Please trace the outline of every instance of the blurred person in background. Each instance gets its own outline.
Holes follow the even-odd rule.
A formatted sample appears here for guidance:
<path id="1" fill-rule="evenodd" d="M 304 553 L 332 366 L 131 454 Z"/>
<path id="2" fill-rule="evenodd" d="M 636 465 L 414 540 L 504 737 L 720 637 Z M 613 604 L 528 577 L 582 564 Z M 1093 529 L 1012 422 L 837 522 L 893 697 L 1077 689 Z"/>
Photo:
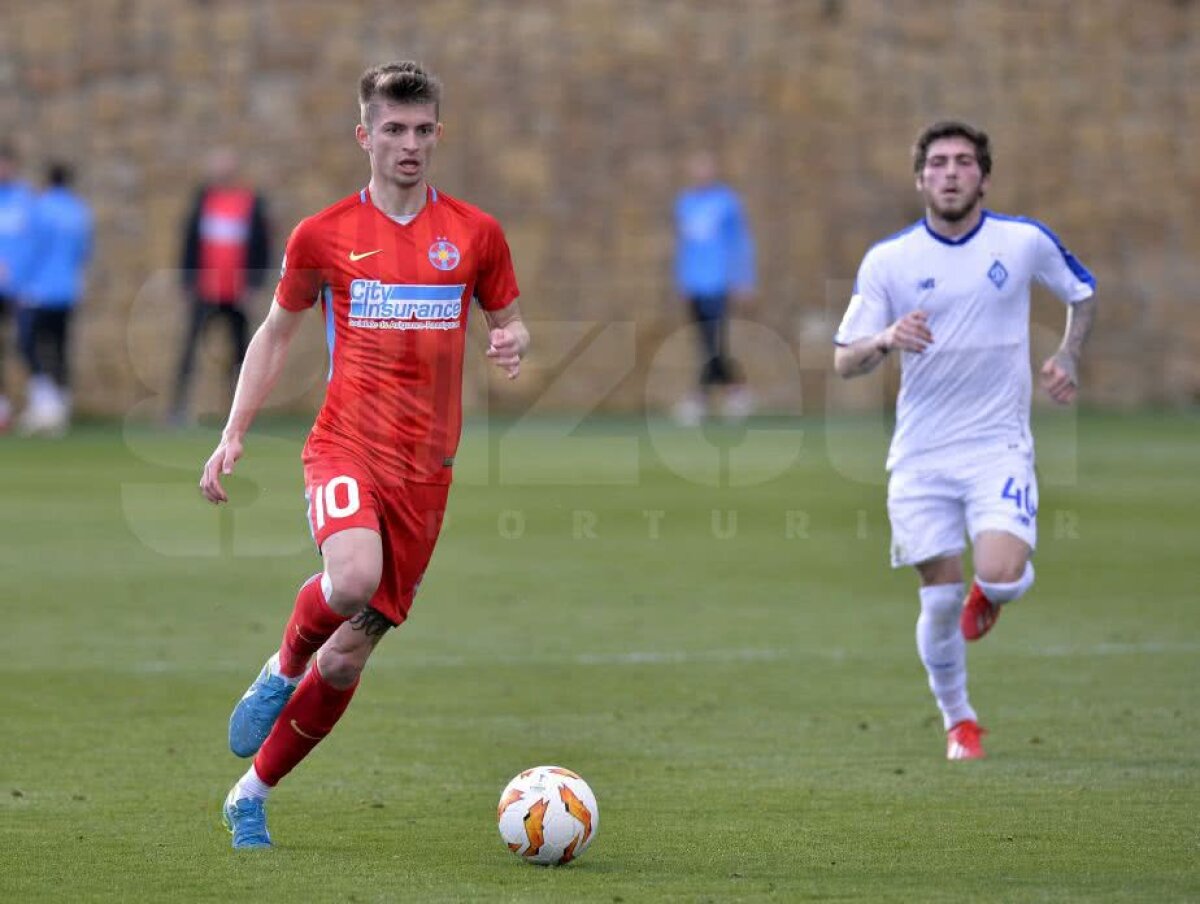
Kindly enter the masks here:
<path id="1" fill-rule="evenodd" d="M 716 157 L 708 151 L 697 151 L 686 161 L 689 186 L 679 194 L 674 204 L 675 240 L 675 286 L 697 328 L 702 362 L 696 390 L 679 402 L 674 413 L 679 422 L 690 427 L 699 424 L 711 411 L 714 393 L 721 391 L 722 414 L 734 419 L 746 417 L 752 410 L 752 398 L 741 369 L 728 353 L 730 307 L 749 305 L 755 281 L 755 250 L 752 234 L 740 198 L 733 188 L 719 180 Z"/>
<path id="2" fill-rule="evenodd" d="M 19 430 L 25 434 L 63 435 L 69 424 L 72 404 L 69 380 L 69 341 L 71 316 L 83 295 L 86 269 L 93 250 L 93 217 L 89 205 L 71 189 L 75 177 L 70 166 L 56 161 L 47 168 L 46 187 L 32 205 L 30 240 L 34 252 L 19 299 L 18 324 L 19 346 L 28 371 L 27 403 L 19 421 Z"/>
<path id="3" fill-rule="evenodd" d="M 18 177 L 18 158 L 15 150 L 10 144 L 0 143 L 0 434 L 11 426 L 12 407 L 6 391 L 7 359 L 10 341 L 9 324 L 15 315 L 17 299 L 21 292 L 25 272 L 31 262 L 30 226 L 35 192 Z"/>
<path id="4" fill-rule="evenodd" d="M 1058 350 L 1041 366 L 1038 379 L 1050 399 L 1062 406 L 1076 401 L 1079 360 L 1095 316 L 1095 279 L 1046 226 L 1032 219 L 999 215 L 983 207 L 993 161 L 987 134 L 964 122 L 944 121 L 926 127 L 913 148 L 914 183 L 926 206 L 925 218 L 871 247 L 862 261 L 847 311 L 835 337 L 835 370 L 845 379 L 872 372 L 892 350 L 900 351 L 901 378 L 894 431 L 887 462 L 892 567 L 914 566 L 920 581 L 916 644 L 943 719 L 949 760 L 982 759 L 982 729 L 967 696 L 966 641 L 978 640 L 991 630 L 1003 607 L 1023 596 L 1034 583 L 1033 555 L 1037 539 L 1038 490 L 1031 430 L 1030 287 L 1035 280 L 1050 289 L 1067 307 L 1065 334 Z M 964 600 L 963 561 L 968 539 L 972 548 L 974 578 Z"/>
<path id="5" fill-rule="evenodd" d="M 214 319 L 224 319 L 231 342 L 230 388 L 235 384 L 250 340 L 246 304 L 265 281 L 271 262 L 269 227 L 264 197 L 240 177 L 240 161 L 231 148 L 221 147 L 212 150 L 207 163 L 207 179 L 197 192 L 185 223 L 180 263 L 182 283 L 189 303 L 189 317 L 177 373 L 169 421 L 179 427 L 191 422 L 190 395 L 198 346 L 209 323 Z"/>

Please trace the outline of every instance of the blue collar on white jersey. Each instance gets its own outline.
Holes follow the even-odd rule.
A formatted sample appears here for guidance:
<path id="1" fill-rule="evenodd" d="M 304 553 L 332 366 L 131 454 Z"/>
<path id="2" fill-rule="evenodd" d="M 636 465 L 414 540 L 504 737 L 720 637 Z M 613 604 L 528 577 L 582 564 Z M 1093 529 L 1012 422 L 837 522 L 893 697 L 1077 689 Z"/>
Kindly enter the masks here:
<path id="1" fill-rule="evenodd" d="M 939 234 L 930 227 L 927 217 L 923 219 L 924 226 L 928 234 L 936 240 L 944 244 L 953 246 L 964 245 L 974 237 L 980 230 L 983 226 L 989 215 L 988 210 L 982 210 L 980 219 L 976 226 L 967 233 L 957 238 L 949 238 Z"/>

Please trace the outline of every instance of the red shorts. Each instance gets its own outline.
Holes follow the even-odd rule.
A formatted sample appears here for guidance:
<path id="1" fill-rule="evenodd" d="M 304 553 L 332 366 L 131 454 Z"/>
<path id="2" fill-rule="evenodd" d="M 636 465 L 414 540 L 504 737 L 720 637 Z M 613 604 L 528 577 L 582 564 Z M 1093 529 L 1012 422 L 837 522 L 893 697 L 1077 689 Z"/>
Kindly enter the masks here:
<path id="1" fill-rule="evenodd" d="M 420 483 L 397 480 L 384 484 L 353 458 L 334 454 L 322 454 L 305 460 L 304 473 L 310 531 L 319 550 L 330 536 L 349 528 L 368 528 L 381 536 L 383 559 L 380 583 L 369 604 L 397 626 L 405 620 L 412 605 L 415 592 L 430 561 L 443 521 L 449 485 Z"/>

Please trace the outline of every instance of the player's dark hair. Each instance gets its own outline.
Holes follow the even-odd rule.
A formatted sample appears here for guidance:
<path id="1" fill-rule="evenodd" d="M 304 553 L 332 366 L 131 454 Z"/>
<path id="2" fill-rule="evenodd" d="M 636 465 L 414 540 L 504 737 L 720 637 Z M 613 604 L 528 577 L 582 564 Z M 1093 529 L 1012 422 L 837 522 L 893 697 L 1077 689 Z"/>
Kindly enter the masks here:
<path id="1" fill-rule="evenodd" d="M 974 145 L 976 156 L 983 176 L 987 176 L 991 173 L 992 163 L 989 136 L 983 131 L 961 121 L 947 120 L 937 122 L 924 129 L 915 142 L 913 149 L 913 159 L 914 173 L 919 174 L 924 168 L 927 158 L 928 149 L 935 141 L 946 138 L 964 138 Z"/>
<path id="2" fill-rule="evenodd" d="M 419 63 L 412 61 L 400 61 L 369 67 L 360 78 L 358 96 L 364 125 L 370 127 L 372 102 L 381 99 L 392 104 L 414 105 L 435 104 L 435 115 L 440 115 L 441 83 L 438 78 L 425 70 Z"/>

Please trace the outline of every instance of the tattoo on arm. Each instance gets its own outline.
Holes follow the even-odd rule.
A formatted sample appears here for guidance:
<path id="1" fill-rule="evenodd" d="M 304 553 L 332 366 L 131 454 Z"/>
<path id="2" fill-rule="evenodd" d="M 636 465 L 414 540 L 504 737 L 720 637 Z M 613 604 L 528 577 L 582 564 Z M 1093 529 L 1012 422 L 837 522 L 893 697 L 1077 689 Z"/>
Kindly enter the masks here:
<path id="1" fill-rule="evenodd" d="M 392 623 L 380 612 L 368 606 L 351 618 L 349 624 L 353 630 L 363 632 L 365 636 L 370 638 L 382 636 L 388 630 L 393 627 Z"/>
<path id="2" fill-rule="evenodd" d="M 1096 302 L 1094 296 L 1069 307 L 1066 328 L 1062 344 L 1062 349 L 1072 356 L 1075 360 L 1079 359 L 1084 345 L 1091 331 L 1095 317 Z"/>

